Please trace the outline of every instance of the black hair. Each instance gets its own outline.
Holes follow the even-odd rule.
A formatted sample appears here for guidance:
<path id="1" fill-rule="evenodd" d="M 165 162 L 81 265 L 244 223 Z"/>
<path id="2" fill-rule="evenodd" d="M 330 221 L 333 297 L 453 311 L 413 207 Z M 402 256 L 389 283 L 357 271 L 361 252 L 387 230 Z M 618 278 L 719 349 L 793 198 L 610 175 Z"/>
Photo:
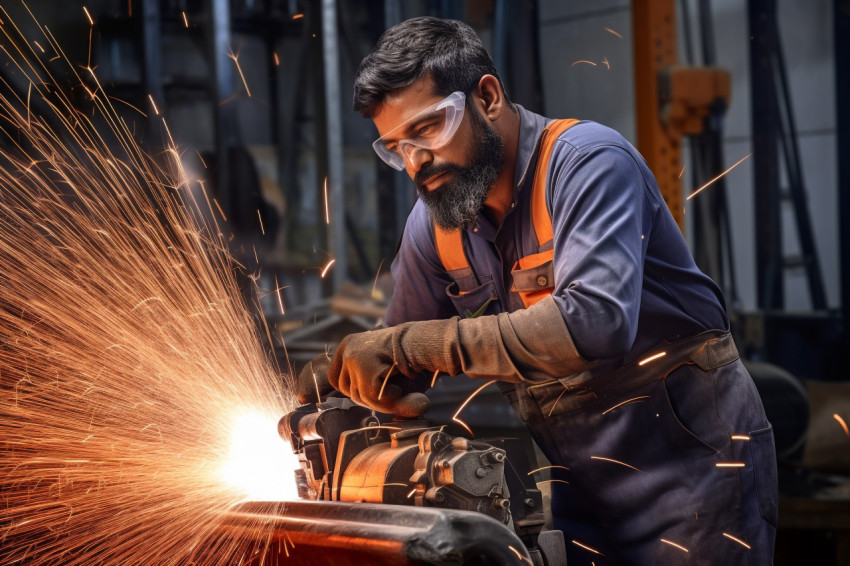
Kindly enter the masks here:
<path id="1" fill-rule="evenodd" d="M 479 37 L 470 26 L 460 21 L 427 17 L 419 17 L 404 21 L 385 31 L 371 52 L 362 61 L 355 75 L 354 84 L 354 110 L 358 111 L 365 117 L 372 117 L 387 94 L 406 87 L 429 74 L 433 80 L 438 95 L 448 95 L 456 91 L 468 92 L 476 86 L 481 77 L 487 74 L 495 76 L 501 82 L 495 66 Z M 510 102 L 502 84 L 502 92 L 509 107 Z"/>

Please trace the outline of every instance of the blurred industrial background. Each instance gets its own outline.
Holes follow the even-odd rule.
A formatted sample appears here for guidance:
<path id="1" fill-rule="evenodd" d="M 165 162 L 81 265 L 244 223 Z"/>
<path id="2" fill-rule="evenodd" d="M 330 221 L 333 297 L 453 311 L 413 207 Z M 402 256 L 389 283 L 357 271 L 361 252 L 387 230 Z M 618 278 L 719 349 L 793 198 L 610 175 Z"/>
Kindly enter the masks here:
<path id="1" fill-rule="evenodd" d="M 621 131 L 648 159 L 701 267 L 723 287 L 739 346 L 749 363 L 777 434 L 782 498 L 776 564 L 850 564 L 850 437 L 841 417 L 850 419 L 850 104 L 850 0 L 401 0 L 30 0 L 29 8 L 54 34 L 71 60 L 93 67 L 120 114 L 148 151 L 155 155 L 164 147 L 163 118 L 191 175 L 215 197 L 219 224 L 243 273 L 246 299 L 274 330 L 281 367 L 294 373 L 318 352 L 332 350 L 342 335 L 377 325 L 392 291 L 388 270 L 416 193 L 408 177 L 381 164 L 371 149 L 375 127 L 351 109 L 352 76 L 383 30 L 404 19 L 425 14 L 460 19 L 473 26 L 488 46 L 513 101 L 548 116 L 592 119 Z M 496 391 L 483 395 L 463 413 L 475 431 L 509 432 L 520 425 Z M 443 380 L 433 393 L 432 419 L 446 422 L 473 383 Z M 749 155 L 693 200 L 684 198 Z"/>

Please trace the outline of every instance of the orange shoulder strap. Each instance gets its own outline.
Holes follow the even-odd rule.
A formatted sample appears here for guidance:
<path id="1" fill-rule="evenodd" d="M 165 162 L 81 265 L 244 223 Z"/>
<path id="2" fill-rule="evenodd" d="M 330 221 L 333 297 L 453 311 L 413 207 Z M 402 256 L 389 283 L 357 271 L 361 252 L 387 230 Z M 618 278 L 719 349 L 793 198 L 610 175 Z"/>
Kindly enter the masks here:
<path id="1" fill-rule="evenodd" d="M 541 138 L 532 190 L 532 220 L 539 247 L 553 239 L 553 231 L 551 219 L 546 201 L 549 162 L 556 141 L 562 133 L 580 121 L 576 119 L 563 119 L 550 122 L 545 128 Z"/>
<path id="2" fill-rule="evenodd" d="M 538 157 L 532 189 L 532 219 L 539 246 L 553 239 L 553 232 L 551 220 L 546 202 L 546 188 L 548 172 L 548 165 L 555 142 L 562 133 L 580 121 L 576 119 L 564 119 L 551 121 L 542 132 Z M 433 223 L 436 250 L 445 269 L 449 272 L 469 268 L 469 263 L 464 250 L 461 229 L 447 230 Z"/>
<path id="3" fill-rule="evenodd" d="M 469 267 L 463 244 L 462 234 L 460 229 L 447 230 L 433 222 L 436 250 L 441 261 L 445 269 L 449 272 L 451 272 Z"/>

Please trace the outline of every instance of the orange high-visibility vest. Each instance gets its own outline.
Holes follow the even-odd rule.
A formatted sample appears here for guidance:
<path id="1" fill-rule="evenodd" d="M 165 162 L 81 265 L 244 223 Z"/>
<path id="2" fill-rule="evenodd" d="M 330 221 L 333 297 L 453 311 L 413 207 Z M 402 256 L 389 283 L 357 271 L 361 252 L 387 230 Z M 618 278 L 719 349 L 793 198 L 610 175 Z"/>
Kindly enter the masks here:
<path id="1" fill-rule="evenodd" d="M 548 166 L 555 142 L 563 132 L 580 121 L 575 119 L 564 119 L 551 121 L 545 128 L 541 137 L 537 163 L 532 185 L 531 206 L 532 223 L 538 243 L 537 253 L 521 257 L 511 269 L 515 279 L 512 290 L 518 293 L 526 308 L 551 294 L 554 287 L 553 277 L 538 275 L 534 283 L 517 287 L 516 276 L 527 270 L 532 270 L 553 261 L 554 255 L 552 223 L 546 201 L 546 190 L 548 179 Z M 446 230 L 434 223 L 434 230 L 436 250 L 444 267 L 449 275 L 454 280 L 470 273 L 471 268 L 464 247 L 461 229 Z"/>

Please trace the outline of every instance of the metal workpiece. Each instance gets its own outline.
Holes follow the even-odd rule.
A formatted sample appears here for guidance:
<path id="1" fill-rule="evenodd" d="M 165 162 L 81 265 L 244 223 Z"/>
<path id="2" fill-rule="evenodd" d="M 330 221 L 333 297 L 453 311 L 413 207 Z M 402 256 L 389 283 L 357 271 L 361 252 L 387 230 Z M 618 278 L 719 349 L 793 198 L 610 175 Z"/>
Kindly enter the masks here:
<path id="1" fill-rule="evenodd" d="M 498 565 L 535 564 L 530 555 L 518 537 L 500 522 L 479 513 L 421 507 L 377 504 L 313 501 L 293 501 L 289 502 L 250 502 L 239 505 L 228 513 L 218 533 L 217 546 L 225 546 L 231 541 L 257 540 L 251 548 L 246 548 L 246 554 L 263 556 L 263 564 L 268 566 L 282 564 L 289 566 L 334 564 L 340 566 L 367 564 L 371 566 L 392 565 Z"/>
<path id="2" fill-rule="evenodd" d="M 426 491 L 416 493 L 416 505 L 428 504 L 446 508 L 476 511 L 490 516 L 506 524 L 511 520 L 509 492 L 505 480 L 504 466 L 505 456 L 504 451 L 485 442 L 475 442 L 461 437 L 453 438 L 443 432 L 434 430 L 423 433 L 419 438 L 419 450 L 415 464 L 416 470 L 410 480 L 430 486 Z"/>
<path id="3" fill-rule="evenodd" d="M 380 523 L 387 532 L 376 535 L 370 531 L 351 534 L 360 551 L 382 557 L 386 552 L 394 560 L 436 548 L 439 562 L 424 558 L 422 563 L 446 563 L 501 564 L 497 558 L 474 558 L 491 531 L 461 519 L 468 514 L 498 522 L 521 546 L 508 542 L 500 552 L 510 546 L 522 553 L 510 552 L 514 564 L 523 561 L 524 552 L 531 558 L 525 563 L 550 566 L 564 563 L 563 536 L 560 531 L 542 532 L 544 521 L 542 496 L 529 474 L 529 467 L 519 440 L 510 438 L 475 440 L 451 436 L 425 419 L 391 420 L 391 416 L 378 414 L 343 397 L 327 397 L 323 403 L 305 405 L 286 415 L 279 421 L 279 434 L 291 444 L 301 467 L 295 473 L 299 497 L 312 501 L 350 504 L 357 508 L 386 510 L 387 515 L 365 513 L 365 519 L 355 510 L 345 512 L 367 523 L 366 529 L 377 529 Z M 396 518 L 408 517 L 402 509 L 429 509 L 446 514 L 423 534 L 405 532 L 405 523 L 395 522 Z M 459 530 L 451 537 L 485 537 L 479 540 L 465 542 L 464 550 L 458 551 L 449 535 L 440 534 L 444 527 Z M 389 543 L 397 532 L 400 540 L 423 541 L 403 550 Z M 308 508 L 304 511 L 312 519 L 327 508 Z M 340 563 L 382 563 L 373 557 L 366 560 Z M 411 511 L 418 522 L 427 516 Z M 441 545 L 453 550 L 445 555 Z M 322 552 L 336 545 L 335 539 Z M 340 528 L 350 529 L 343 521 Z M 375 525 L 367 525 L 374 517 Z"/>

